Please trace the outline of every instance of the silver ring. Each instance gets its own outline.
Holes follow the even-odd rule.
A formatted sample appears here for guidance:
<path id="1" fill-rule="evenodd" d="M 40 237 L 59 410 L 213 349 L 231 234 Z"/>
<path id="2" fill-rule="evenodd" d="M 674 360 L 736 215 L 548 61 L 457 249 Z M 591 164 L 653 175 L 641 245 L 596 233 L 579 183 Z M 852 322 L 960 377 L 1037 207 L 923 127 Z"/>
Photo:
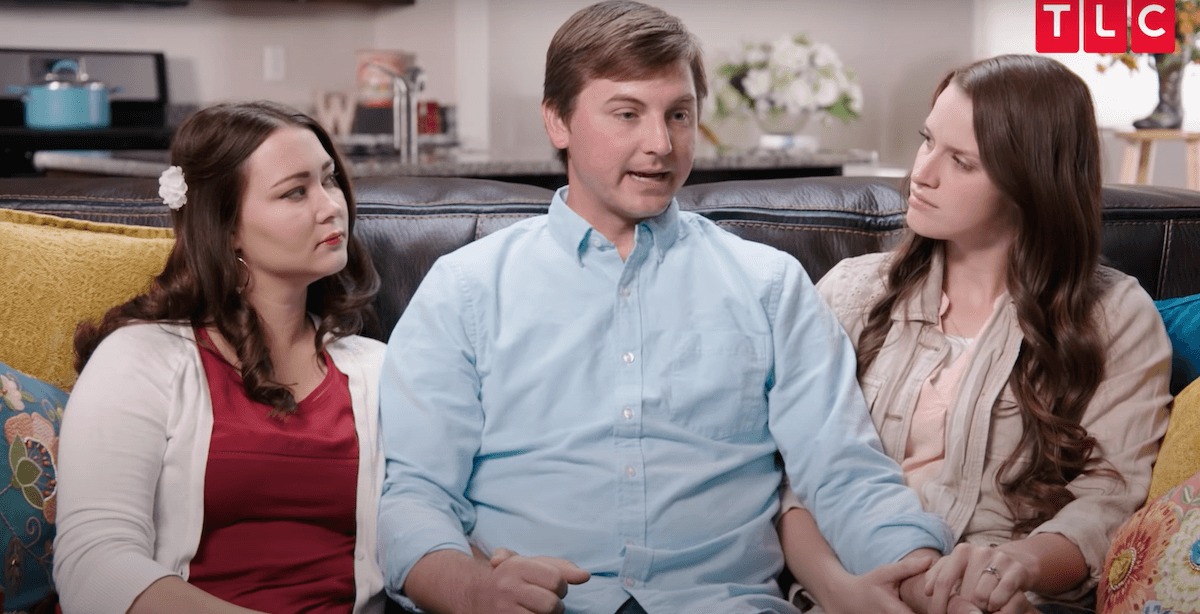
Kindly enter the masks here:
<path id="1" fill-rule="evenodd" d="M 989 573 L 1000 579 L 1001 577 L 997 569 L 994 565 L 989 565 L 984 571 L 985 573 Z"/>

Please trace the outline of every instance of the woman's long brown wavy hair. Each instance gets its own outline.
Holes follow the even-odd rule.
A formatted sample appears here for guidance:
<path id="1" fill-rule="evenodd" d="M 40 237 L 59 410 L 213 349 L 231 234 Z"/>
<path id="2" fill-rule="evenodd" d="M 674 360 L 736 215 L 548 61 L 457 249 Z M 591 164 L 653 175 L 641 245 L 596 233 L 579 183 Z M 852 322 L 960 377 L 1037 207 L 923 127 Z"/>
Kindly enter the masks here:
<path id="1" fill-rule="evenodd" d="M 146 292 L 108 311 L 98 326 L 85 322 L 78 327 L 74 338 L 77 371 L 81 371 L 100 342 L 116 329 L 136 322 L 163 322 L 186 323 L 196 328 L 213 325 L 236 351 L 245 390 L 250 399 L 272 406 L 272 415 L 285 416 L 296 411 L 296 401 L 288 388 L 274 379 L 274 371 L 260 317 L 239 291 L 245 274 L 232 242 L 239 224 L 242 199 L 247 182 L 245 161 L 273 132 L 288 126 L 312 130 L 333 160 L 335 176 L 348 204 L 347 264 L 341 271 L 309 285 L 306 309 L 318 318 L 315 346 L 323 353 L 327 334 L 336 339 L 359 332 L 371 312 L 370 302 L 378 289 L 380 280 L 365 248 L 353 235 L 357 207 L 344 162 L 326 131 L 311 118 L 291 108 L 269 101 L 213 105 L 193 114 L 178 127 L 170 151 L 171 164 L 181 166 L 187 186 L 187 204 L 171 213 L 176 241 L 163 269 Z"/>
<path id="2" fill-rule="evenodd" d="M 1101 252 L 1101 164 L 1099 138 L 1090 92 L 1083 81 L 1060 63 L 1047 58 L 1025 55 L 1005 55 L 986 59 L 951 72 L 937 87 L 934 100 L 952 83 L 966 93 L 973 103 L 973 124 L 983 169 L 1018 213 L 1016 237 L 1008 258 L 1007 285 L 1024 338 L 1009 383 L 1023 421 L 1023 434 L 1014 453 L 1001 465 L 996 481 L 1015 520 L 1014 535 L 1026 534 L 1074 499 L 1066 484 L 1083 473 L 1110 472 L 1094 454 L 1096 441 L 1080 424 L 1081 418 L 1103 376 L 1103 349 L 1093 311 L 1101 292 L 1098 275 Z M 877 356 L 890 327 L 892 310 L 920 286 L 940 241 L 916 235 L 910 229 L 893 257 L 883 298 L 872 308 L 860 340 L 859 373 L 863 374 Z"/>

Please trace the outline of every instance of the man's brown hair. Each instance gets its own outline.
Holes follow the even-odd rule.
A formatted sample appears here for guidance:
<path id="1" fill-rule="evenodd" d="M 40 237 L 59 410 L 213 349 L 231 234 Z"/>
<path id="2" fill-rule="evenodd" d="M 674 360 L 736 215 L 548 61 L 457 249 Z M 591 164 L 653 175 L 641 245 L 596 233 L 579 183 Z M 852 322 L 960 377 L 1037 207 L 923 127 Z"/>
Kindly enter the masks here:
<path id="1" fill-rule="evenodd" d="M 686 61 L 690 67 L 699 106 L 707 94 L 707 84 L 701 47 L 697 38 L 689 32 L 680 20 L 655 7 L 631 0 L 609 0 L 586 7 L 577 12 L 558 29 L 547 50 L 544 86 L 543 105 L 549 106 L 565 123 L 571 118 L 578 95 L 591 79 L 633 80 L 651 77 L 681 60 Z M 559 149 L 559 157 L 566 165 L 567 152 Z"/>

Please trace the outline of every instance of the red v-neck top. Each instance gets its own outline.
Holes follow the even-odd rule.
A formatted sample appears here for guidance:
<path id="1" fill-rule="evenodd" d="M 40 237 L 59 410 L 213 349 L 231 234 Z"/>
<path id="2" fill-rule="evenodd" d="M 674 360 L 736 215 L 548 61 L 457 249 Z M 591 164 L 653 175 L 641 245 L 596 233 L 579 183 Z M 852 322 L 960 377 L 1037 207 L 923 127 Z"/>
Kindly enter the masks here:
<path id="1" fill-rule="evenodd" d="M 239 372 L 215 351 L 205 330 L 197 329 L 197 338 L 213 404 L 213 428 L 205 477 L 203 530 L 198 551 L 190 566 L 189 582 L 213 595 L 240 606 L 273 613 L 351 613 L 355 595 L 353 568 L 356 527 L 356 488 L 358 468 L 358 446 L 347 378 L 325 354 L 326 377 L 306 398 L 298 402 L 298 410 L 285 420 L 268 416 L 271 407 L 247 398 Z"/>

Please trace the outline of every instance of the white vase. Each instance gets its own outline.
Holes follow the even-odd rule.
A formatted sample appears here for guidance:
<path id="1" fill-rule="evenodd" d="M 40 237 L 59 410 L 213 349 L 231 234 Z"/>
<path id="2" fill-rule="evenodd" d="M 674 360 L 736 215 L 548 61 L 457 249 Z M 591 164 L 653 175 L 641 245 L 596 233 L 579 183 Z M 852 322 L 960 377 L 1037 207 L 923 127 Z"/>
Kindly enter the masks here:
<path id="1" fill-rule="evenodd" d="M 808 110 L 794 113 L 785 112 L 777 113 L 763 112 L 755 113 L 755 119 L 760 131 L 759 149 L 770 152 L 779 151 L 794 153 L 802 152 L 809 153 L 815 152 L 818 148 L 818 143 L 815 136 L 800 134 L 807 124 L 812 115 Z"/>
<path id="2" fill-rule="evenodd" d="M 811 112 L 806 110 L 798 112 L 778 112 L 762 111 L 755 113 L 755 119 L 760 129 L 763 134 L 796 134 L 803 130 L 811 117 Z"/>

